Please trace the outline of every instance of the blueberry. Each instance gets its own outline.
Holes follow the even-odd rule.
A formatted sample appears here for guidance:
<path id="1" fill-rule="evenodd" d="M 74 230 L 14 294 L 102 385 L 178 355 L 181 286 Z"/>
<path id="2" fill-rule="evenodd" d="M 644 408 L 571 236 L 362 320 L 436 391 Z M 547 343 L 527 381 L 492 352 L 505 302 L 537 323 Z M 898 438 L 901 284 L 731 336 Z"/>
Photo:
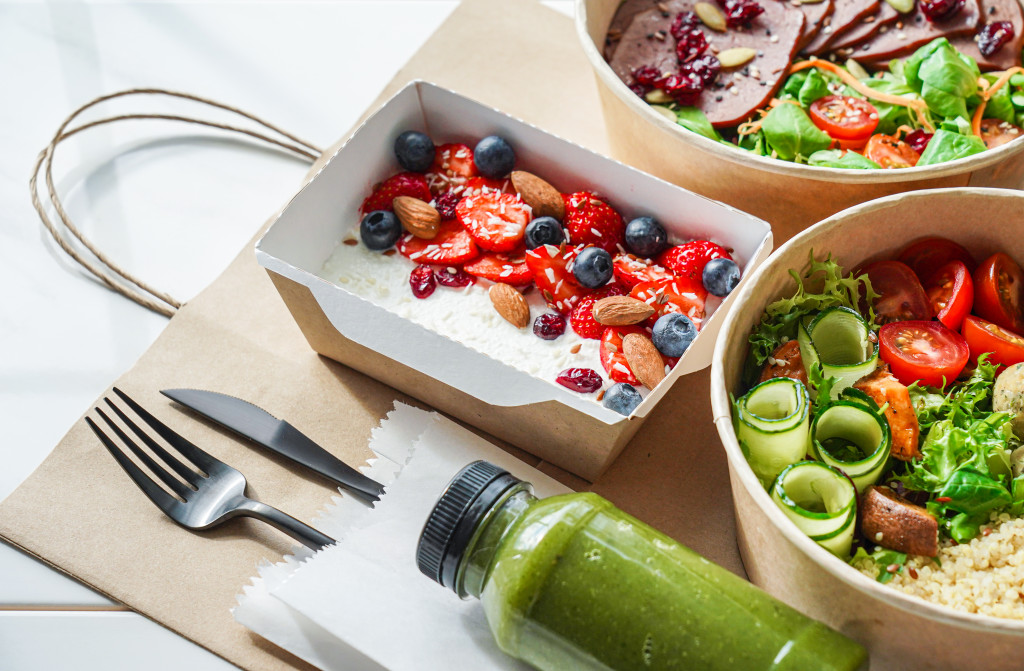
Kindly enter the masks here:
<path id="1" fill-rule="evenodd" d="M 738 265 L 730 259 L 724 258 L 711 259 L 706 265 L 702 274 L 702 281 L 706 290 L 713 295 L 720 297 L 727 296 L 739 283 L 741 274 Z"/>
<path id="2" fill-rule="evenodd" d="M 664 250 L 668 243 L 667 234 L 663 226 L 651 217 L 643 216 L 632 220 L 627 225 L 625 231 L 625 242 L 628 249 L 633 253 L 640 256 L 652 257 Z"/>
<path id="3" fill-rule="evenodd" d="M 529 222 L 525 230 L 525 241 L 528 249 L 533 249 L 545 244 L 560 245 L 566 240 L 562 226 L 558 220 L 549 216 L 538 217 Z"/>
<path id="4" fill-rule="evenodd" d="M 405 170 L 415 172 L 426 172 L 432 165 L 435 155 L 435 146 L 430 137 L 423 133 L 409 130 L 400 134 L 394 143 L 394 151 L 399 163 Z"/>
<path id="5" fill-rule="evenodd" d="M 580 285 L 589 288 L 596 288 L 604 285 L 611 279 L 613 272 L 612 257 L 607 251 L 599 247 L 592 246 L 583 249 L 577 256 L 573 266 L 573 272 Z"/>
<path id="6" fill-rule="evenodd" d="M 479 141 L 474 150 L 474 161 L 481 176 L 499 179 L 506 177 L 511 173 L 515 162 L 515 154 L 512 148 L 506 140 L 498 136 L 488 136 Z"/>
<path id="7" fill-rule="evenodd" d="M 671 312 L 661 316 L 656 322 L 652 330 L 652 341 L 659 352 L 668 357 L 681 357 L 697 335 L 697 330 L 692 321 L 686 316 L 680 313 Z"/>
<path id="8" fill-rule="evenodd" d="M 643 398 L 634 386 L 627 383 L 616 383 L 607 389 L 603 398 L 602 404 L 607 408 L 626 416 L 629 416 L 634 409 L 642 402 Z"/>
<path id="9" fill-rule="evenodd" d="M 360 236 L 363 242 L 369 249 L 377 251 L 385 250 L 393 246 L 401 236 L 402 230 L 401 224 L 394 213 L 383 210 L 376 210 L 365 215 L 360 224 Z"/>

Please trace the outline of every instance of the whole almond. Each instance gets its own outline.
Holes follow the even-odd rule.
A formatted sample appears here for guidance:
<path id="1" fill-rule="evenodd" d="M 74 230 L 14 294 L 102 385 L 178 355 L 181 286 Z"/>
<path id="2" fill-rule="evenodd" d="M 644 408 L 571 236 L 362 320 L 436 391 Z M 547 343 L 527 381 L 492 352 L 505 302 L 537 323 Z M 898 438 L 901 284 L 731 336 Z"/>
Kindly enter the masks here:
<path id="1" fill-rule="evenodd" d="M 440 223 L 440 214 L 432 205 L 422 200 L 408 196 L 399 196 L 392 201 L 394 212 L 405 229 L 415 237 L 426 239 L 433 239 L 438 234 Z"/>
<path id="2" fill-rule="evenodd" d="M 697 2 L 694 6 L 694 11 L 700 19 L 705 25 L 713 30 L 720 32 L 725 32 L 727 27 L 726 18 L 723 12 L 716 6 L 707 2 Z"/>
<path id="3" fill-rule="evenodd" d="M 623 340 L 623 352 L 629 366 L 639 381 L 649 388 L 654 389 L 661 380 L 665 378 L 664 362 L 658 350 L 650 339 L 640 333 L 632 333 L 625 336 Z"/>
<path id="4" fill-rule="evenodd" d="M 734 68 L 745 64 L 752 60 L 756 55 L 756 50 L 748 47 L 736 47 L 721 51 L 717 56 L 722 68 Z"/>
<path id="5" fill-rule="evenodd" d="M 510 285 L 502 283 L 496 283 L 489 289 L 489 297 L 497 312 L 507 321 L 517 328 L 525 328 L 530 322 L 530 313 L 528 304 L 522 294 Z"/>
<path id="6" fill-rule="evenodd" d="M 642 322 L 655 313 L 654 308 L 643 301 L 627 296 L 610 296 L 596 301 L 593 308 L 593 317 L 598 323 L 611 326 L 633 325 Z"/>
<path id="7" fill-rule="evenodd" d="M 530 206 L 534 217 L 551 216 L 561 221 L 564 217 L 565 211 L 565 206 L 560 192 L 547 182 L 531 173 L 523 171 L 514 171 L 511 175 L 512 184 L 523 201 Z"/>

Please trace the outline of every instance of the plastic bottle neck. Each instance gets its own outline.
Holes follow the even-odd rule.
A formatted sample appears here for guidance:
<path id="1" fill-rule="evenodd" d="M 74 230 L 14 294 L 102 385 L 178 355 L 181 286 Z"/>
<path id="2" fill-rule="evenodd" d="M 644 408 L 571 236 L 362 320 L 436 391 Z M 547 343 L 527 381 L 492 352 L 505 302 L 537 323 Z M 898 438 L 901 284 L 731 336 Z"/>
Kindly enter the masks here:
<path id="1" fill-rule="evenodd" d="M 520 482 L 512 487 L 490 508 L 477 525 L 475 532 L 460 560 L 454 588 L 461 598 L 473 597 L 479 598 L 482 592 L 494 558 L 512 525 L 537 499 L 529 482 Z"/>

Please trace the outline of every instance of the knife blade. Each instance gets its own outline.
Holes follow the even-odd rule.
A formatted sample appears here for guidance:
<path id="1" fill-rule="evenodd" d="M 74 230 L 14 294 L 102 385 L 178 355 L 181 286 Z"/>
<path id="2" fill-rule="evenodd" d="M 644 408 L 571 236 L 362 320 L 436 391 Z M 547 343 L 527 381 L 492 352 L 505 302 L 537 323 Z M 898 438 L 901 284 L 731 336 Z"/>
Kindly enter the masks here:
<path id="1" fill-rule="evenodd" d="M 165 389 L 160 392 L 167 397 L 241 436 L 314 471 L 343 486 L 367 501 L 377 501 L 384 490 L 383 486 L 340 460 L 286 421 L 280 419 L 250 402 L 221 393 L 195 389 Z"/>

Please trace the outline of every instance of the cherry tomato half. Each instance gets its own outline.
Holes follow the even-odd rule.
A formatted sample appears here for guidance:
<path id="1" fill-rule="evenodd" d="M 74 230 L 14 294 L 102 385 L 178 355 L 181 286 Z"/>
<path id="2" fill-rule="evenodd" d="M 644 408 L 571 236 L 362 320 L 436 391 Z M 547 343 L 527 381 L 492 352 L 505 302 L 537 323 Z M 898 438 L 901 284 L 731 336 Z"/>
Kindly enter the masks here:
<path id="1" fill-rule="evenodd" d="M 835 139 L 850 141 L 862 140 L 866 142 L 878 125 L 879 117 L 877 109 L 868 101 L 848 96 L 836 95 L 829 95 L 814 101 L 809 108 L 809 116 L 815 125 Z"/>
<path id="2" fill-rule="evenodd" d="M 879 332 L 880 355 L 901 383 L 908 386 L 916 381 L 931 387 L 941 387 L 957 378 L 969 359 L 970 350 L 963 336 L 935 321 L 903 321 L 883 325 Z"/>
<path id="3" fill-rule="evenodd" d="M 954 241 L 940 237 L 928 237 L 913 243 L 907 247 L 900 253 L 898 260 L 911 268 L 923 282 L 928 282 L 930 274 L 952 260 L 958 260 L 965 264 L 969 272 L 973 273 L 976 267 L 973 257 L 966 249 Z"/>
<path id="4" fill-rule="evenodd" d="M 999 119 L 991 119 L 982 119 L 980 123 L 980 137 L 985 143 L 987 148 L 990 149 L 1000 146 L 1020 137 L 1024 134 L 1019 126 Z"/>
<path id="5" fill-rule="evenodd" d="M 938 320 L 950 329 L 959 330 L 964 318 L 970 313 L 974 299 L 973 281 L 965 263 L 954 259 L 931 274 L 929 281 L 925 283 L 925 289 L 931 304 L 933 312 Z"/>
<path id="6" fill-rule="evenodd" d="M 1016 333 L 1024 333 L 1024 314 L 1021 309 L 1024 305 L 1024 276 L 1019 265 L 1006 254 L 1001 252 L 992 255 L 981 264 L 974 273 L 975 299 L 974 311 L 977 316 Z"/>
<path id="7" fill-rule="evenodd" d="M 928 320 L 933 316 L 930 301 L 921 283 L 913 271 L 906 265 L 897 261 L 879 261 L 866 266 L 862 271 L 868 275 L 873 289 L 879 296 L 874 305 L 876 323 L 885 323 L 912 320 Z"/>
<path id="8" fill-rule="evenodd" d="M 910 145 L 894 136 L 879 134 L 875 134 L 867 142 L 863 152 L 865 157 L 887 169 L 906 168 L 915 166 L 920 157 L 919 153 L 913 149 Z"/>
<path id="9" fill-rule="evenodd" d="M 976 359 L 981 354 L 990 352 L 989 362 L 1009 366 L 1017 363 L 1024 362 L 1024 338 L 997 325 L 969 314 L 963 324 L 962 333 L 968 345 L 972 359 Z"/>

